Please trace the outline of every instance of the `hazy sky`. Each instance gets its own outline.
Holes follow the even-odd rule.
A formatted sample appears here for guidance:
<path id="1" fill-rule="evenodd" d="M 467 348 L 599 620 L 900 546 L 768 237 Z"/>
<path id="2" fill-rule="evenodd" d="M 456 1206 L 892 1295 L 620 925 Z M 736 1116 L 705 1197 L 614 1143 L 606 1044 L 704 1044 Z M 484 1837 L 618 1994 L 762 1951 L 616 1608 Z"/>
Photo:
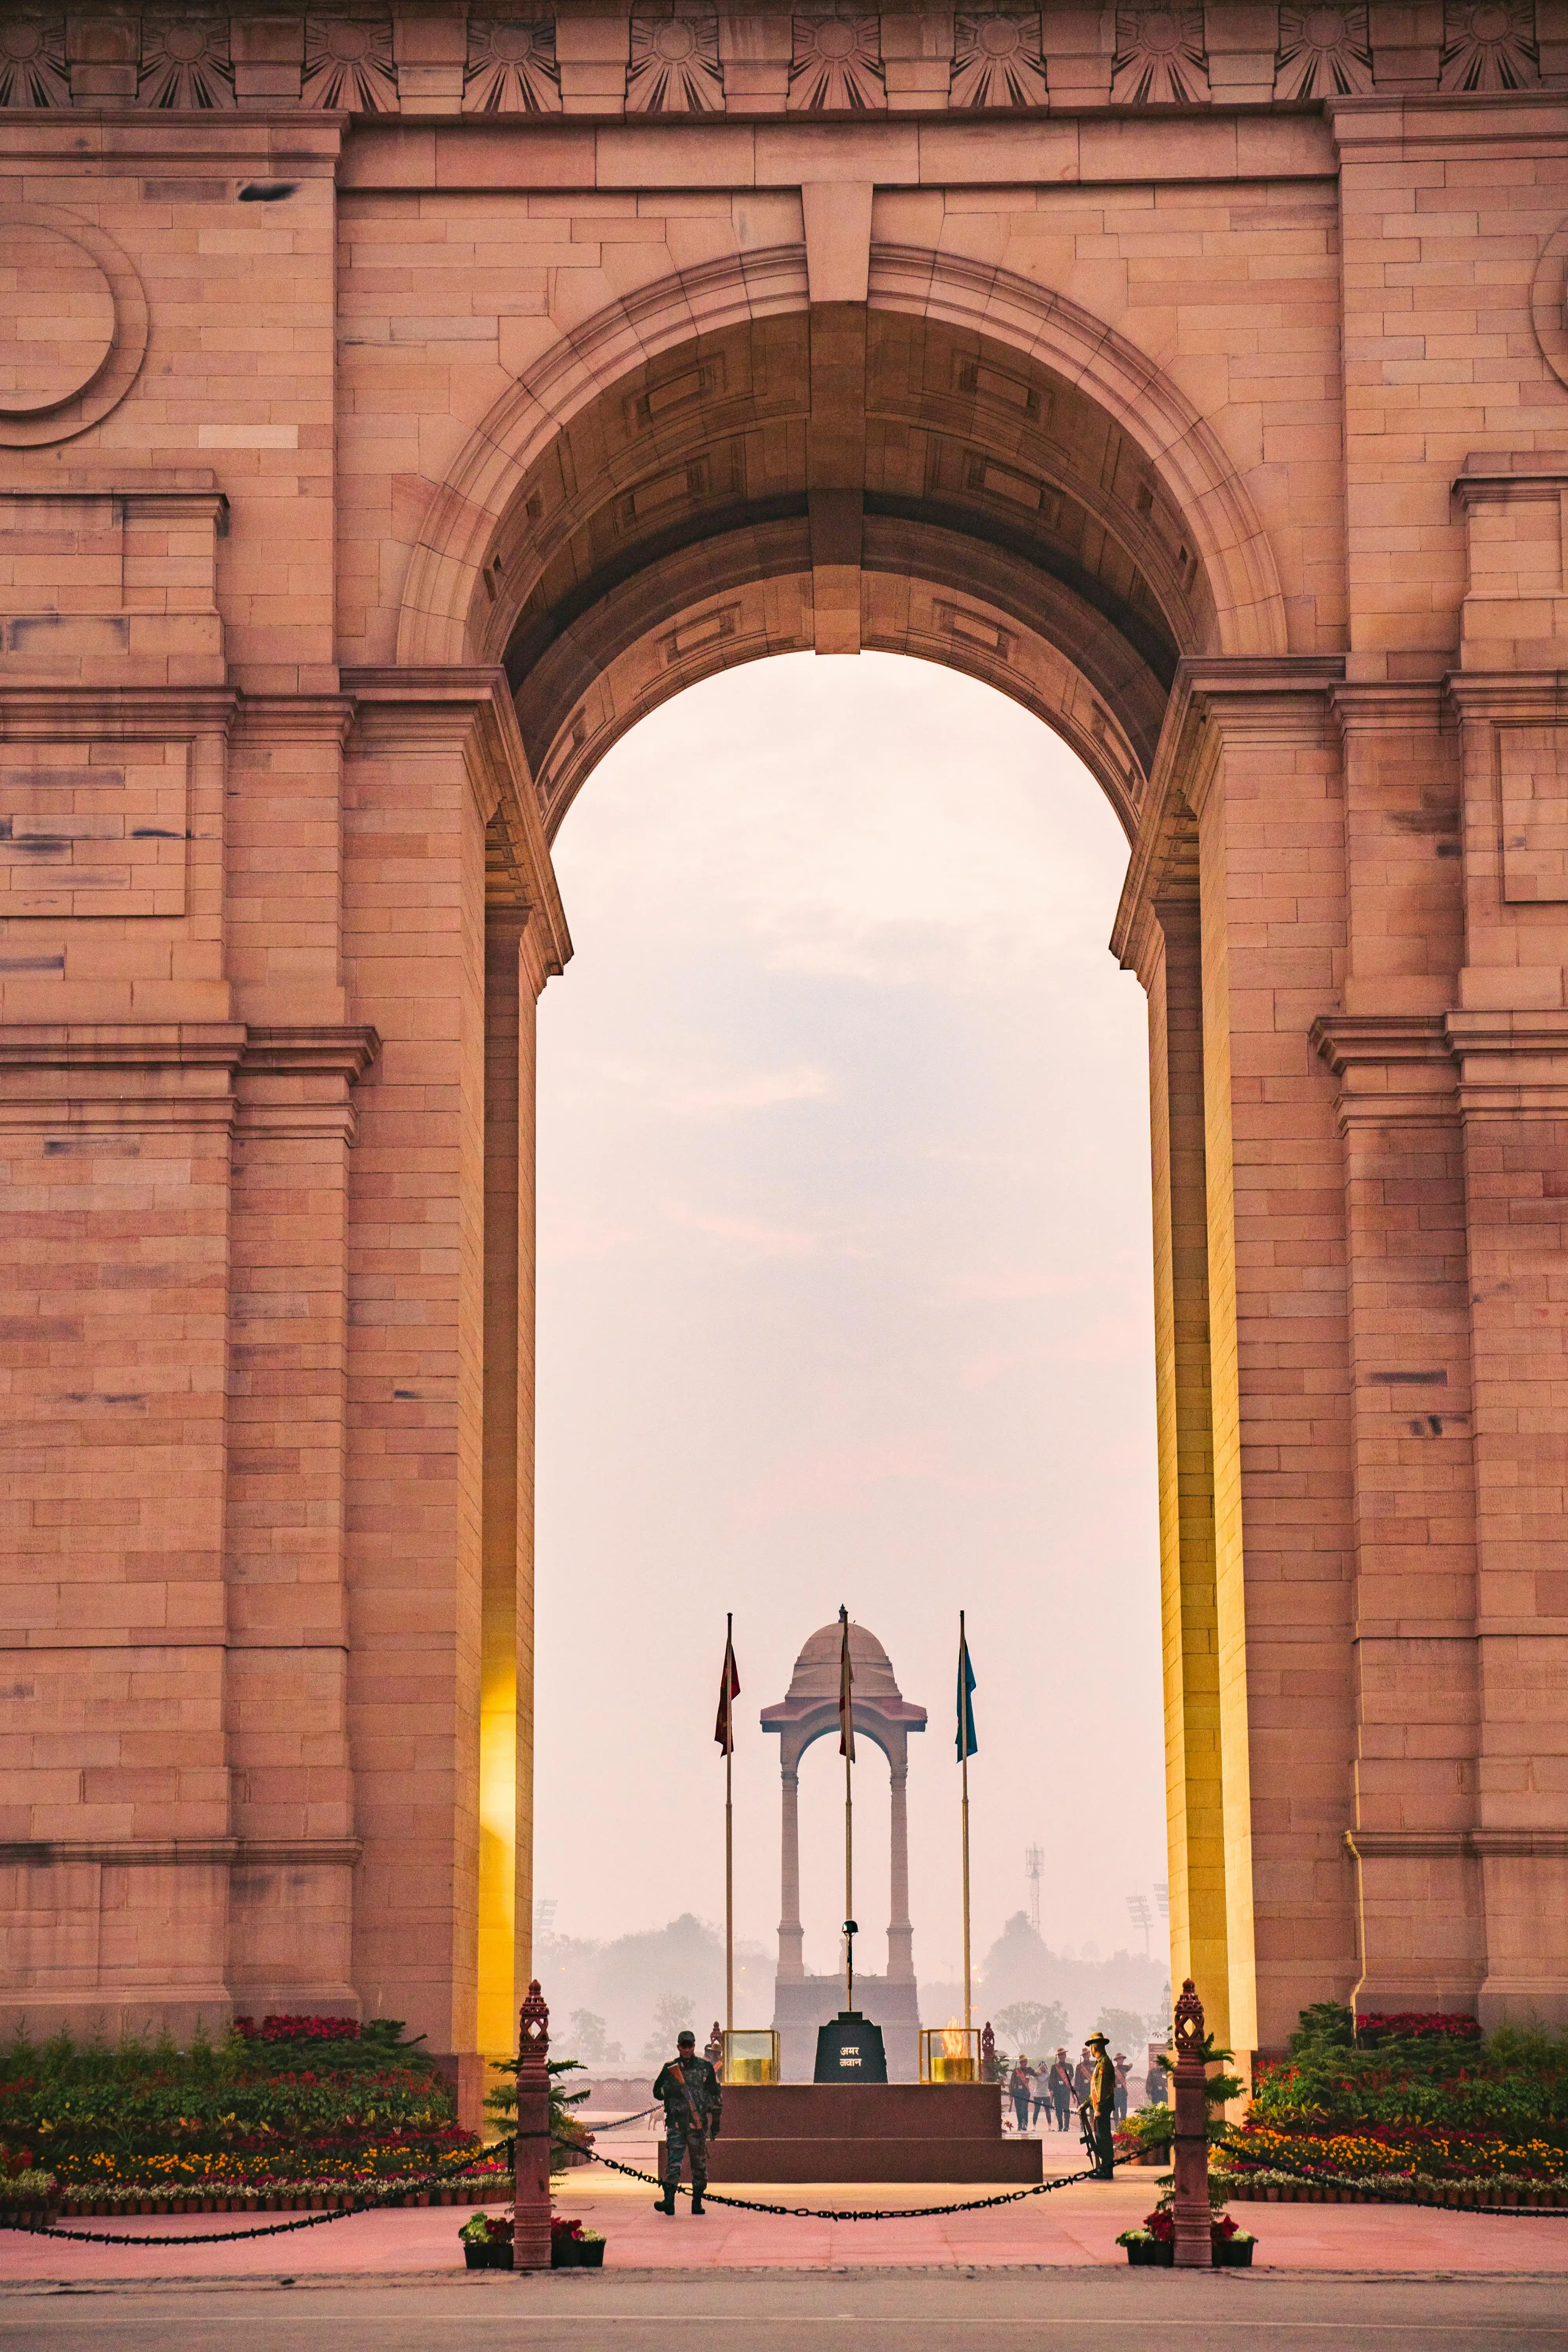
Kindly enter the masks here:
<path id="1" fill-rule="evenodd" d="M 980 684 L 911 659 L 797 656 L 752 664 L 689 691 L 632 731 L 593 775 L 555 851 L 576 957 L 541 1005 L 537 1893 L 556 1899 L 559 1931 L 604 1938 L 688 1911 L 722 1922 L 722 1769 L 712 1733 L 726 1609 L 733 1609 L 742 1687 L 735 1766 L 738 1932 L 777 1948 L 779 1752 L 756 1714 L 784 1694 L 800 1644 L 844 1602 L 887 1646 L 904 1694 L 931 1713 L 911 1750 L 910 1808 L 916 1972 L 951 1979 L 961 1951 L 953 1676 L 959 1606 L 968 1610 L 980 1753 L 971 1767 L 975 1956 L 1027 1900 L 1025 1847 L 1044 1846 L 1046 1941 L 1135 1947 L 1125 1897 L 1164 1878 L 1144 997 L 1105 949 L 1125 861 L 1125 838 L 1089 774 L 1044 726 Z M 803 1888 L 808 1967 L 835 1966 L 842 1898 L 842 1763 L 828 1738 L 802 1765 Z M 865 1969 L 886 1966 L 888 1772 L 868 1746 L 857 1770 L 857 1905 Z"/>

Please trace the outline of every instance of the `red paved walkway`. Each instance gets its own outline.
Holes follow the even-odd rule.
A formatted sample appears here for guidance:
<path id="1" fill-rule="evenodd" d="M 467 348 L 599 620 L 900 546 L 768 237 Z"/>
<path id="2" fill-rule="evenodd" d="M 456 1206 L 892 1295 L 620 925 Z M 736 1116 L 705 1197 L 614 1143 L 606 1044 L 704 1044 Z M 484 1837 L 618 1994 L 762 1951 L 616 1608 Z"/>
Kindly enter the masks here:
<path id="1" fill-rule="evenodd" d="M 694 2220 L 684 2199 L 673 2221 L 653 2210 L 653 2190 L 593 2167 L 558 2184 L 557 2209 L 605 2231 L 609 2266 L 625 2269 L 721 2268 L 815 2269 L 900 2266 L 1099 2265 L 1125 2263 L 1115 2234 L 1137 2221 L 1154 2201 L 1153 2178 L 1123 2171 L 1114 2184 L 1080 2184 L 988 2211 L 941 2217 L 915 2212 L 898 2221 L 810 2221 L 741 2213 L 719 2205 Z M 100 2247 L 7 2233 L 0 2237 L 0 2281 L 186 2278 L 430 2273 L 462 2267 L 461 2208 L 390 2210 L 344 2219 L 285 2236 L 223 2242 L 219 2233 L 245 2223 L 237 2216 L 142 2218 L 121 2225 L 133 2234 L 169 2238 L 197 2234 L 218 2241 L 209 2247 Z M 1568 2218 L 1468 2216 L 1414 2208 L 1240 2205 L 1236 2218 L 1258 2235 L 1258 2265 L 1299 2270 L 1517 2273 L 1568 2272 Z M 800 2202 L 841 2212 L 858 2207 L 921 2206 L 944 2201 L 941 2189 L 769 2188 L 748 2192 L 770 2202 Z M 647 2164 L 652 2147 L 635 2145 L 618 2151 L 627 2162 Z M 95 2220 L 73 2226 L 102 2231 L 117 2225 Z M 957 2202 L 980 2192 L 957 2188 L 945 2193 Z"/>

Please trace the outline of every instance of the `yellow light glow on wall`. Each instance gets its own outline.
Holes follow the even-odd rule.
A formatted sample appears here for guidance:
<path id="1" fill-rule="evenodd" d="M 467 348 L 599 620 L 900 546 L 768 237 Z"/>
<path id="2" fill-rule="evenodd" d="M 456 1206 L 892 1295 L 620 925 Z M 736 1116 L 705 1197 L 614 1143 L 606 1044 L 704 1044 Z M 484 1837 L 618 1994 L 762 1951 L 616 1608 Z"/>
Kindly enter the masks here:
<path id="1" fill-rule="evenodd" d="M 517 1790 L 517 1688 L 515 1669 L 499 1665 L 487 1668 L 481 1686 L 479 1733 L 479 1805 L 478 1972 L 478 2041 L 481 2053 L 497 2057 L 513 2054 L 516 2035 L 514 1972 Z"/>

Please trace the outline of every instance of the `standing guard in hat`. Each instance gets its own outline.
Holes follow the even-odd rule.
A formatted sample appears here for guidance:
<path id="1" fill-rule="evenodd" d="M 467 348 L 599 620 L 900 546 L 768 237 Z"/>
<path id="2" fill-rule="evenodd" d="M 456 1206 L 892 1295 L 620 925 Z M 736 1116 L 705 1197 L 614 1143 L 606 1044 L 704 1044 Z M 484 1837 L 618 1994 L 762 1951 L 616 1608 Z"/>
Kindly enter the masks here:
<path id="1" fill-rule="evenodd" d="M 1106 2036 L 1098 2031 L 1087 2037 L 1085 2048 L 1094 2053 L 1088 2096 L 1079 2109 L 1087 2154 L 1092 2158 L 1096 2179 L 1114 2179 L 1114 2149 L 1113 2139 L 1117 2079 Z"/>
<path id="2" fill-rule="evenodd" d="M 683 2158 L 689 2156 L 693 2217 L 703 2215 L 710 2138 L 717 2138 L 721 2128 L 721 2090 L 714 2064 L 696 2053 L 695 2034 L 685 2029 L 678 2036 L 678 2056 L 663 2067 L 653 2086 L 653 2097 L 663 2102 L 665 2110 L 666 2159 L 662 2196 L 656 2201 L 656 2210 L 673 2217 Z"/>

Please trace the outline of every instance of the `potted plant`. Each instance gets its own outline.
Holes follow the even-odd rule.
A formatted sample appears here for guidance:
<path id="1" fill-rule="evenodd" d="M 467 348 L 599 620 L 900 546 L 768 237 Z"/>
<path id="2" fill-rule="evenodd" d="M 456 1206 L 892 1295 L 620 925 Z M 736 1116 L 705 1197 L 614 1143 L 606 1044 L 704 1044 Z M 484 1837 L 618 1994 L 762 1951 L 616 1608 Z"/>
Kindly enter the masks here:
<path id="1" fill-rule="evenodd" d="M 1233 2218 L 1226 2214 L 1215 2220 L 1212 2228 L 1212 2262 L 1215 2266 L 1251 2266 L 1256 2240 L 1250 2233 L 1239 2230 Z"/>
<path id="2" fill-rule="evenodd" d="M 579 2220 L 552 2215 L 551 2225 L 551 2267 L 581 2267 L 581 2243 L 583 2236 L 583 2225 Z"/>
<path id="3" fill-rule="evenodd" d="M 459 2229 L 458 2235 L 464 2248 L 466 2267 L 469 2269 L 491 2268 L 510 2270 L 513 2266 L 514 2221 L 510 2215 L 490 2216 L 481 2211 L 474 2214 Z"/>
<path id="4" fill-rule="evenodd" d="M 584 2227 L 574 2241 L 577 2251 L 577 2266 L 603 2268 L 606 2241 L 601 2232 Z"/>
<path id="5" fill-rule="evenodd" d="M 1173 2216 L 1169 2203 L 1163 2203 L 1148 2215 L 1141 2226 L 1119 2234 L 1116 2242 L 1125 2248 L 1131 2266 L 1173 2266 L 1174 2252 Z M 1255 2241 L 1250 2234 L 1240 2231 L 1229 2214 L 1211 2216 L 1211 2260 L 1213 2266 L 1251 2266 Z"/>
<path id="6" fill-rule="evenodd" d="M 1170 2236 L 1157 2237 L 1149 2228 L 1140 2227 L 1119 2234 L 1116 2242 L 1126 2249 L 1128 2261 L 1131 2266 L 1171 2266 L 1173 2263 L 1173 2242 Z"/>
<path id="7" fill-rule="evenodd" d="M 59 2184 L 51 2171 L 32 2166 L 23 2159 L 7 2164 L 0 2176 L 0 2216 L 9 2227 L 38 2230 L 49 2227 L 58 2218 L 60 2206 Z"/>

